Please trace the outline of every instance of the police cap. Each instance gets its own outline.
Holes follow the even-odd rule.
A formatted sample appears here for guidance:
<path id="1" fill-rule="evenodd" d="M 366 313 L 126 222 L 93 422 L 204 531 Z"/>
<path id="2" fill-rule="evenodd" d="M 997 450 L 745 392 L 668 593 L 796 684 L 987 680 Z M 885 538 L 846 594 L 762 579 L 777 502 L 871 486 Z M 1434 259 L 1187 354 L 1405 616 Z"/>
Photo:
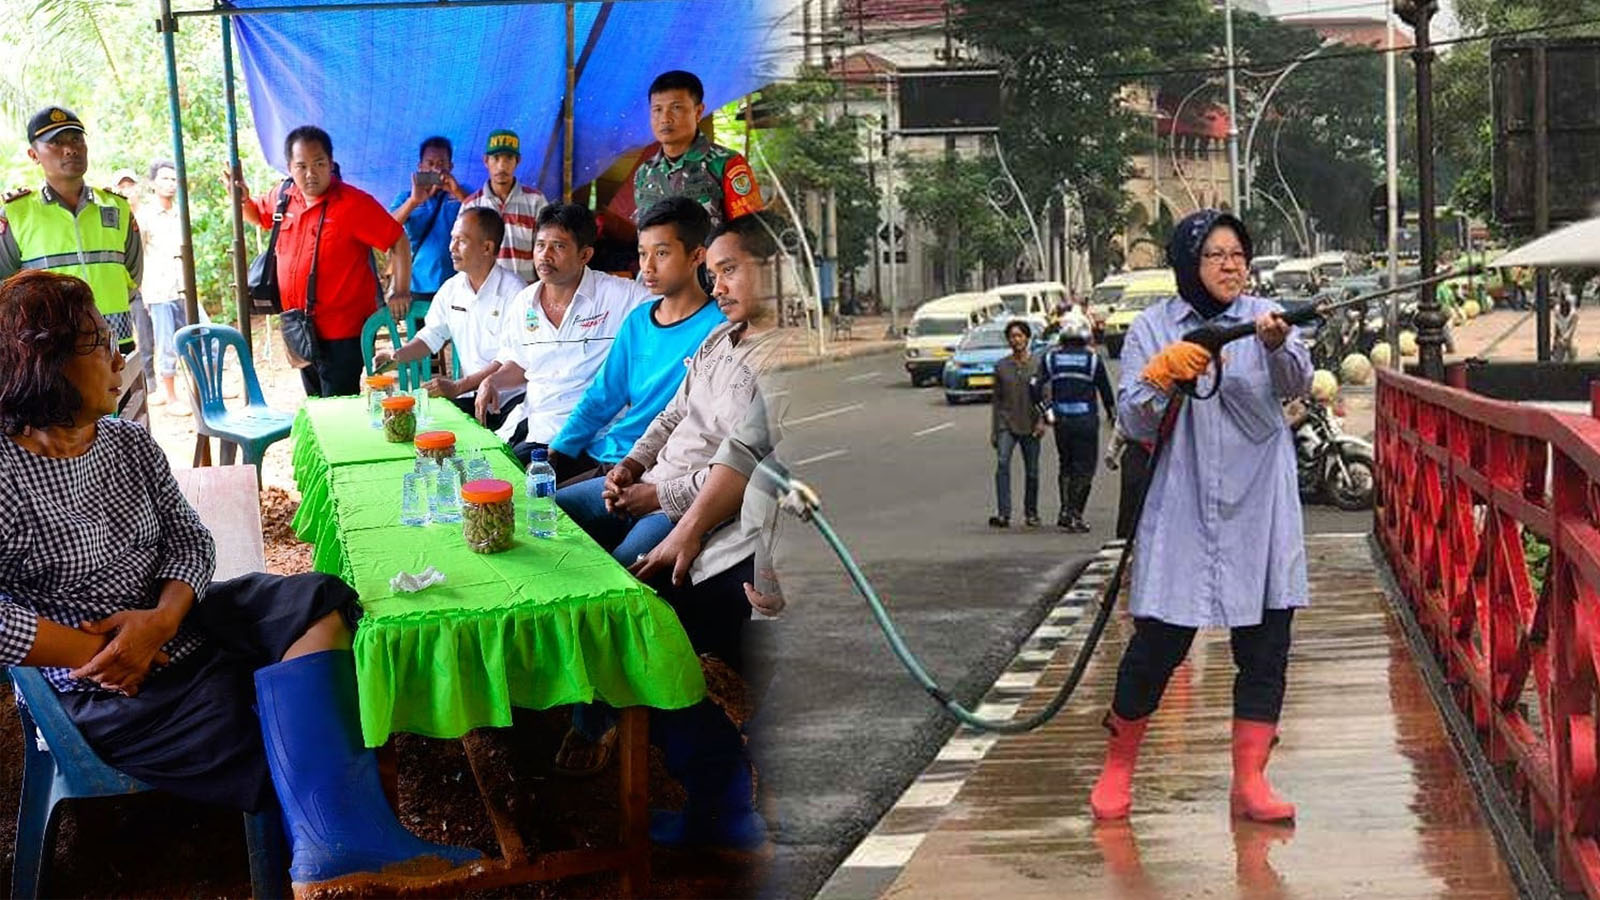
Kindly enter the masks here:
<path id="1" fill-rule="evenodd" d="M 28 142 L 48 141 L 63 131 L 72 130 L 86 132 L 84 125 L 74 112 L 60 106 L 51 106 L 38 111 L 28 120 L 27 127 Z"/>

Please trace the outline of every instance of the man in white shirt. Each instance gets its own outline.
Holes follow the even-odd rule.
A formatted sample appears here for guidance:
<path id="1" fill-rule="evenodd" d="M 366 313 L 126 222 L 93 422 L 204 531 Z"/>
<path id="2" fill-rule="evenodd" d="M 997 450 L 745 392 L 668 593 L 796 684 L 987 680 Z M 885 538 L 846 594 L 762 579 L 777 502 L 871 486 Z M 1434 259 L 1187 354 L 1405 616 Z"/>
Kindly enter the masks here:
<path id="1" fill-rule="evenodd" d="M 456 381 L 441 373 L 425 383 L 430 395 L 450 399 L 467 414 L 475 414 L 476 393 L 481 383 L 499 369 L 498 353 L 517 294 L 527 285 L 510 270 L 495 264 L 506 226 L 498 213 L 484 206 L 462 209 L 451 228 L 449 254 L 457 273 L 445 281 L 433 298 L 419 334 L 396 352 L 380 351 L 374 355 L 374 366 L 381 369 L 390 362 L 403 363 L 418 360 L 439 352 L 446 342 L 452 342 L 464 376 Z M 505 415 L 496 413 L 489 421 L 490 428 L 498 427 Z M 508 410 L 516 403 L 509 392 L 500 405 Z"/>
<path id="2" fill-rule="evenodd" d="M 525 385 L 525 398 L 499 428 L 499 435 L 509 443 L 525 465 L 534 449 L 547 448 L 599 371 L 627 314 L 651 296 L 643 284 L 588 269 L 597 232 L 594 216 L 586 207 L 570 203 L 549 205 L 540 211 L 534 246 L 534 260 L 539 281 L 521 290 L 512 305 L 510 326 L 502 330 L 498 360 L 501 365 L 479 387 L 475 410 L 481 422 L 502 408 L 498 391 Z M 563 456 L 556 465 L 558 482 L 579 471 L 562 472 Z"/>
<path id="3" fill-rule="evenodd" d="M 177 364 L 174 337 L 177 330 L 187 324 L 183 300 L 184 289 L 181 256 L 182 234 L 175 203 L 177 184 L 175 166 L 162 159 L 152 164 L 149 174 L 156 202 L 141 206 L 135 213 L 143 243 L 145 265 L 141 280 L 141 296 L 152 326 L 151 342 L 144 348 L 149 376 L 159 376 L 165 392 L 151 397 L 151 405 L 166 405 L 169 415 L 187 416 L 191 413 L 174 392 Z"/>

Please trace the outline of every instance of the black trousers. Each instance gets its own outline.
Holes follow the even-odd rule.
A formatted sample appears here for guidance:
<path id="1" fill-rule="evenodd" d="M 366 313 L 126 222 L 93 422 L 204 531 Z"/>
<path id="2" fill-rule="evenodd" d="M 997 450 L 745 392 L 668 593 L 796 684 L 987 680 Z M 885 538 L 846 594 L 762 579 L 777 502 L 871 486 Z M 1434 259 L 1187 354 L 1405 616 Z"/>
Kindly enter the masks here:
<path id="1" fill-rule="evenodd" d="M 318 360 L 299 370 L 307 397 L 355 396 L 360 393 L 360 380 L 365 367 L 359 338 L 328 340 L 318 338 Z"/>
<path id="2" fill-rule="evenodd" d="M 1265 610 L 1261 624 L 1231 629 L 1230 640 L 1233 658 L 1237 670 L 1234 682 L 1234 718 L 1276 724 L 1280 715 L 1285 688 L 1293 610 Z M 1135 632 L 1119 664 L 1112 709 L 1117 716 L 1126 720 L 1142 719 L 1155 712 L 1173 672 L 1186 657 L 1197 629 L 1174 625 L 1152 618 L 1135 618 Z"/>
<path id="3" fill-rule="evenodd" d="M 1054 435 L 1058 458 L 1058 491 L 1062 515 L 1081 516 L 1086 506 L 1097 467 L 1099 450 L 1099 434 L 1098 419 L 1093 415 L 1059 417 L 1054 426 Z"/>
<path id="4" fill-rule="evenodd" d="M 63 708 L 98 754 L 110 765 L 153 786 L 193 800 L 255 811 L 270 802 L 272 788 L 255 707 L 254 671 L 276 663 L 307 629 L 330 612 L 340 612 L 352 629 L 359 614 L 356 593 L 336 577 L 316 573 L 285 576 L 256 573 L 208 586 L 184 623 L 205 633 L 208 641 L 180 662 L 153 672 L 137 695 L 130 697 L 97 691 L 59 693 Z"/>

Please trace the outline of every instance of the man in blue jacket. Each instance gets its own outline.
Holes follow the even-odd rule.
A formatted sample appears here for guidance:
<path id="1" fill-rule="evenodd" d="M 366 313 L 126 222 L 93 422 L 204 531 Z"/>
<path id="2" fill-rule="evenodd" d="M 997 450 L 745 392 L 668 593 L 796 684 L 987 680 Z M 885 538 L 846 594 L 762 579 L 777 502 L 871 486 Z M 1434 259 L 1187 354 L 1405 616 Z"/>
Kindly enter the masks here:
<path id="1" fill-rule="evenodd" d="M 696 274 L 705 257 L 704 243 L 711 230 L 710 217 L 700 205 L 685 197 L 664 199 L 646 211 L 639 221 L 639 259 L 643 283 L 659 299 L 636 307 L 625 320 L 596 379 L 589 386 L 548 448 L 556 455 L 577 461 L 574 467 L 598 475 L 620 462 L 674 395 L 685 376 L 687 363 L 709 333 L 726 319 L 701 286 Z"/>
<path id="2" fill-rule="evenodd" d="M 1061 506 L 1056 525 L 1069 532 L 1086 533 L 1090 530 L 1083 517 L 1099 455 L 1099 411 L 1096 400 L 1103 404 L 1108 421 L 1114 420 L 1115 400 L 1104 362 L 1088 344 L 1092 327 L 1081 314 L 1070 313 L 1063 319 L 1058 346 L 1043 354 L 1033 384 L 1037 400 L 1045 410 L 1046 420 L 1053 423 L 1058 459 L 1058 487 Z"/>

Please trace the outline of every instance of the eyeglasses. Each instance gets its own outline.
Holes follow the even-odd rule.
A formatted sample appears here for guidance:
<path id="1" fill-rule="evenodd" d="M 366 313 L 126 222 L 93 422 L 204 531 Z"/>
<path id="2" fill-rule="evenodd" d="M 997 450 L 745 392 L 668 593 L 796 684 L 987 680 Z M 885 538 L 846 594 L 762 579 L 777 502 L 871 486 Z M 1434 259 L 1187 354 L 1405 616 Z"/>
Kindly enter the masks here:
<path id="1" fill-rule="evenodd" d="M 75 351 L 78 355 L 89 356 L 103 349 L 105 355 L 109 357 L 115 355 L 116 347 L 116 342 L 110 330 L 99 330 L 96 334 L 92 342 L 85 347 L 76 347 Z"/>
<path id="2" fill-rule="evenodd" d="M 1221 265 L 1228 262 L 1242 264 L 1247 261 L 1246 255 L 1241 251 L 1234 251 L 1212 250 L 1201 254 L 1202 260 L 1213 265 Z"/>

